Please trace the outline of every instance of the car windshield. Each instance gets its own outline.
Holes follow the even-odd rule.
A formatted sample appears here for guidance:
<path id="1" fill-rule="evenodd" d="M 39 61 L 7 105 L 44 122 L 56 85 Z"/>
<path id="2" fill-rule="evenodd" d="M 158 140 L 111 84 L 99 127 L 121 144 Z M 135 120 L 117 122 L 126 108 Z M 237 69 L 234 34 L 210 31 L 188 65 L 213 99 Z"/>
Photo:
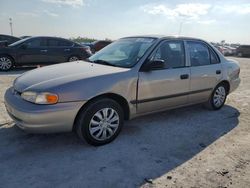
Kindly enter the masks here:
<path id="1" fill-rule="evenodd" d="M 113 66 L 128 68 L 133 67 L 140 59 L 154 42 L 156 38 L 141 37 L 139 38 L 124 38 L 116 41 L 112 43 L 106 47 L 89 58 L 89 61 L 100 64 L 103 64 Z"/>
<path id="2" fill-rule="evenodd" d="M 24 39 L 18 40 L 18 41 L 13 43 L 8 46 L 12 47 L 18 45 L 29 39 L 30 38 L 26 38 Z"/>

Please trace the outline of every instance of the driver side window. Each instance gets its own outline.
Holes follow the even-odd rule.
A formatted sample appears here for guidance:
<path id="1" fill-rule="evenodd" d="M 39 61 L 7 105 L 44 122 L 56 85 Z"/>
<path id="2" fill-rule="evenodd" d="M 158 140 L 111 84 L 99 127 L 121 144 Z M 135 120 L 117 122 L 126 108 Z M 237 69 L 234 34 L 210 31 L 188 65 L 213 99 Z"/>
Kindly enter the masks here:
<path id="1" fill-rule="evenodd" d="M 164 68 L 168 69 L 173 68 L 177 68 L 184 67 L 185 65 L 185 53 L 184 46 L 182 41 L 166 41 L 162 43 L 154 55 L 153 60 L 163 60 L 165 65 Z"/>

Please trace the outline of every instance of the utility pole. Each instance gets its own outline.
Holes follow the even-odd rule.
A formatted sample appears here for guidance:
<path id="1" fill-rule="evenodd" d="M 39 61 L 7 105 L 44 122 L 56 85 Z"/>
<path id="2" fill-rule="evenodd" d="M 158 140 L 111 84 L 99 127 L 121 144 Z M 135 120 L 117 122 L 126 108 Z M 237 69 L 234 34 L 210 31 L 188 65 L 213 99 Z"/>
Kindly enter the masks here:
<path id="1" fill-rule="evenodd" d="M 9 18 L 9 23 L 11 32 L 11 36 L 13 36 L 13 32 L 12 23 L 12 18 Z"/>

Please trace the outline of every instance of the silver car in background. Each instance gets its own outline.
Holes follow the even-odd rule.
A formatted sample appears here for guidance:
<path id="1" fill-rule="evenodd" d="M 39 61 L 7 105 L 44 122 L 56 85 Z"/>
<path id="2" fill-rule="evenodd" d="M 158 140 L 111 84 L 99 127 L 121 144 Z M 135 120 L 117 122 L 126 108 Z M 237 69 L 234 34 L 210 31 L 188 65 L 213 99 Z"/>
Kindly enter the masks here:
<path id="1" fill-rule="evenodd" d="M 110 142 L 115 139 L 121 130 L 124 120 L 151 113 L 204 102 L 209 109 L 218 110 L 224 105 L 227 95 L 238 87 L 240 80 L 239 76 L 240 68 L 237 62 L 227 59 L 217 50 L 208 43 L 199 39 L 179 37 L 147 36 L 126 37 L 116 41 L 95 54 L 86 61 L 79 61 L 44 67 L 27 72 L 15 80 L 13 86 L 6 91 L 5 96 L 6 108 L 10 116 L 20 128 L 28 132 L 39 133 L 64 132 L 75 130 L 78 136 L 93 145 L 102 145 Z"/>

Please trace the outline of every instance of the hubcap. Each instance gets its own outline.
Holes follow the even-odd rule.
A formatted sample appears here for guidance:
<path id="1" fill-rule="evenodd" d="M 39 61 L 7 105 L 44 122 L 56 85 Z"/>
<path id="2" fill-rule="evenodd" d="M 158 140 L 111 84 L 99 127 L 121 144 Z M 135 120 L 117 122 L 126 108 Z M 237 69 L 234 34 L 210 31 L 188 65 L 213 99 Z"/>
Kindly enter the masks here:
<path id="1" fill-rule="evenodd" d="M 91 136 L 97 140 L 104 141 L 102 140 L 106 140 L 113 136 L 117 130 L 119 125 L 119 116 L 117 112 L 114 109 L 110 108 L 104 108 L 95 113 L 91 120 L 89 125 L 89 129 Z"/>
<path id="2" fill-rule="evenodd" d="M 0 69 L 3 70 L 7 70 L 11 68 L 12 64 L 11 60 L 9 58 L 5 57 L 1 57 L 0 60 Z"/>
<path id="3" fill-rule="evenodd" d="M 73 56 L 74 57 L 70 57 L 69 61 L 72 62 L 73 61 L 77 61 L 79 59 L 77 57 Z"/>
<path id="4" fill-rule="evenodd" d="M 217 88 L 214 94 L 213 98 L 213 102 L 216 107 L 220 107 L 222 104 L 223 106 L 223 104 L 225 100 L 226 94 L 225 88 L 222 86 L 221 86 Z"/>

